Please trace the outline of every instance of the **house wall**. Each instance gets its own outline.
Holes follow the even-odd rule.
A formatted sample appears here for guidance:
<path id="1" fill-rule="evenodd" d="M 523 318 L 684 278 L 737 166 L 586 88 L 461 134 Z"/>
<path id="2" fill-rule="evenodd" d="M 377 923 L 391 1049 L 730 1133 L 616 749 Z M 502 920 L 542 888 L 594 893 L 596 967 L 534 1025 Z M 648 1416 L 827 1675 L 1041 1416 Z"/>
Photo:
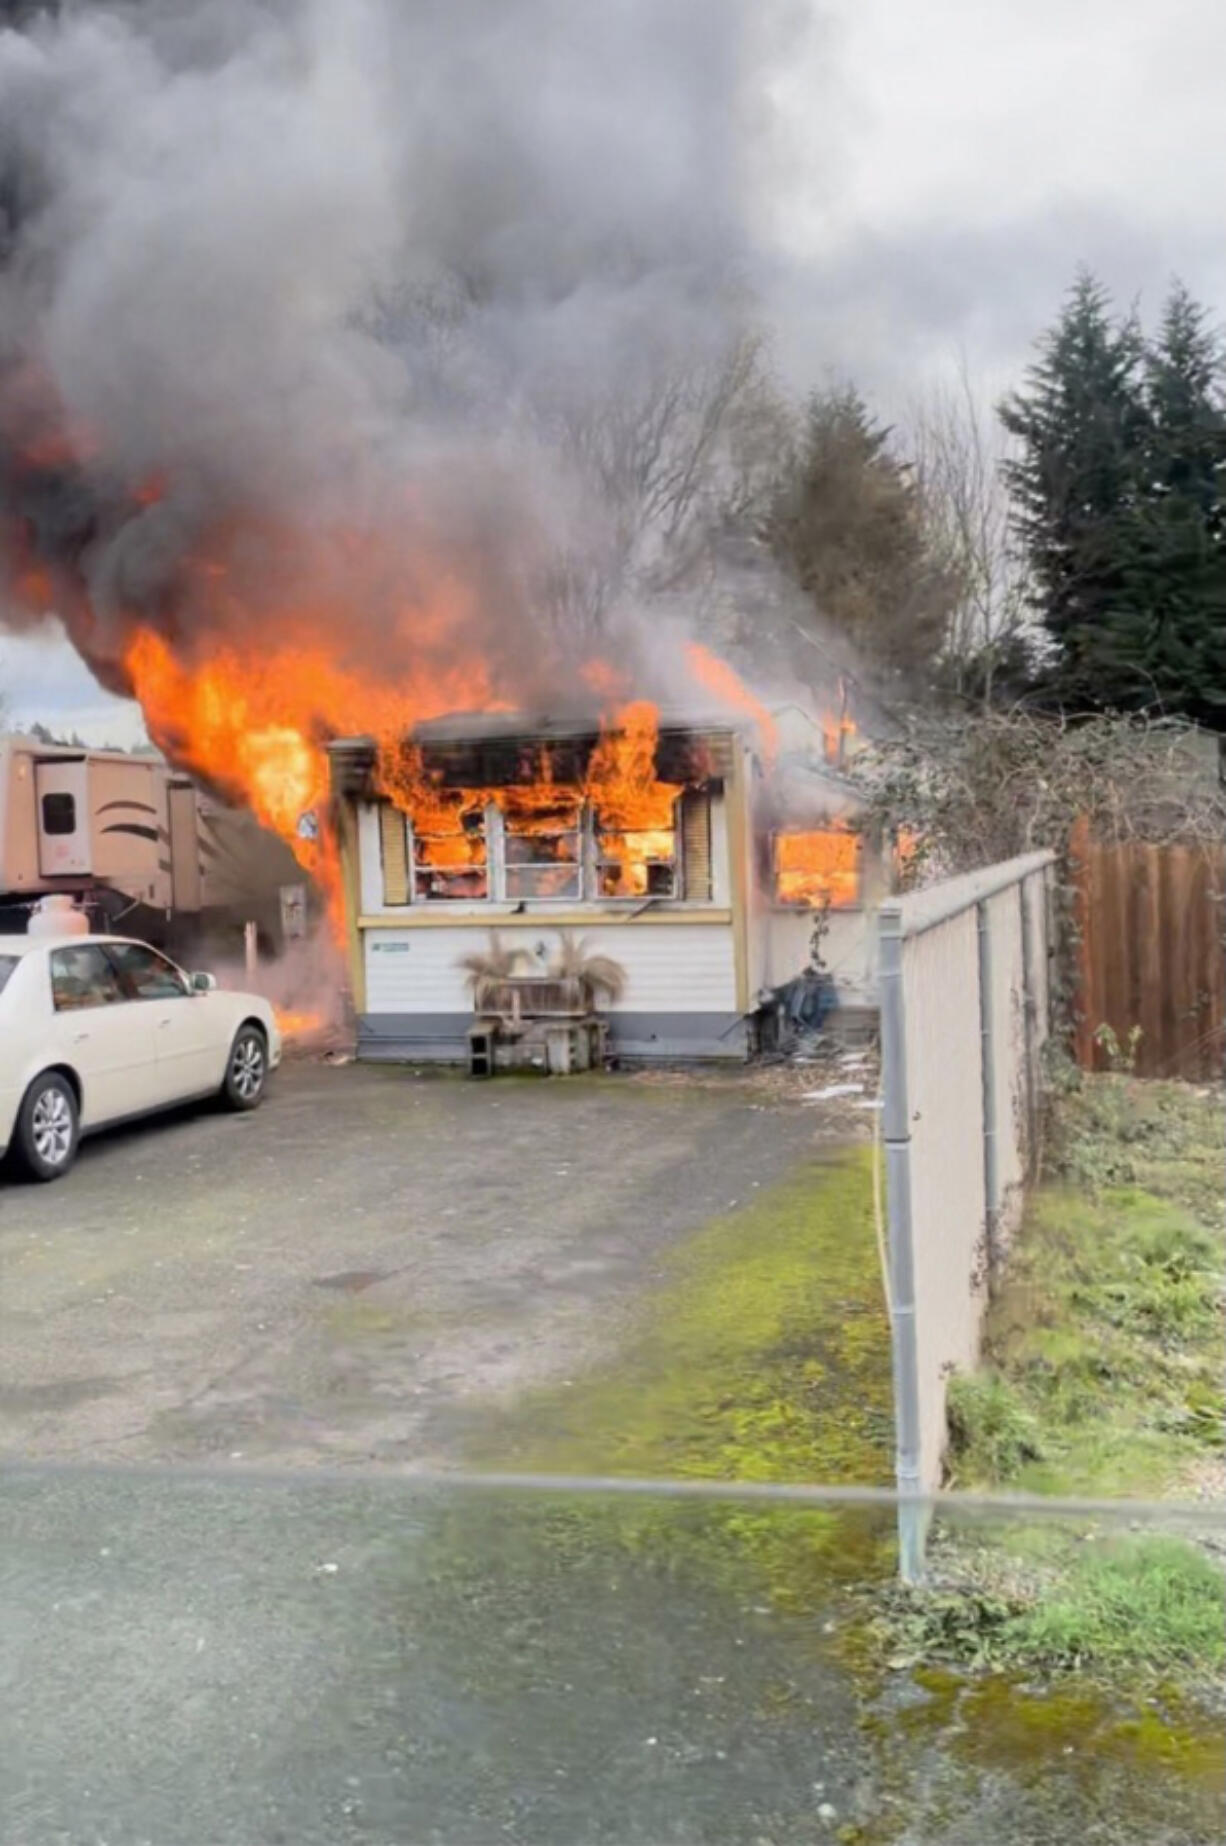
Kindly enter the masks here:
<path id="1" fill-rule="evenodd" d="M 621 1000 L 605 1009 L 614 1048 L 631 1057 L 745 1056 L 746 1038 L 736 1001 L 732 926 L 727 911 L 709 914 L 690 912 L 620 921 L 572 920 L 593 953 L 610 955 L 626 970 L 626 990 Z M 560 925 L 544 917 L 449 920 L 427 915 L 400 926 L 364 928 L 365 1011 L 359 1023 L 359 1051 L 366 1056 L 455 1059 L 465 1054 L 473 1007 L 459 959 L 486 944 L 492 926 L 508 946 L 520 946 L 544 969 L 556 950 Z"/>
<path id="2" fill-rule="evenodd" d="M 526 914 L 513 905 L 457 902 L 390 905 L 384 899 L 379 803 L 360 802 L 351 810 L 358 847 L 354 883 L 360 903 L 354 942 L 359 1054 L 366 1058 L 457 1061 L 466 1057 L 472 1004 L 459 959 L 485 946 L 493 929 L 509 946 L 522 946 L 544 968 L 554 954 L 563 928 L 584 939 L 592 953 L 608 954 L 626 970 L 626 989 L 620 1001 L 601 1010 L 609 1021 L 612 1049 L 629 1058 L 745 1058 L 749 1048 L 745 928 L 738 943 L 738 907 L 747 903 L 745 828 L 734 823 L 743 786 L 735 777 L 712 801 L 712 902 L 641 905 L 537 902 Z"/>
<path id="3" fill-rule="evenodd" d="M 829 912 L 828 927 L 821 949 L 822 958 L 833 977 L 840 1002 L 848 1006 L 876 1006 L 876 943 L 875 912 L 863 907 Z M 768 911 L 765 923 L 768 946 L 768 985 L 774 989 L 800 973 L 808 964 L 813 928 L 812 912 L 776 907 Z"/>

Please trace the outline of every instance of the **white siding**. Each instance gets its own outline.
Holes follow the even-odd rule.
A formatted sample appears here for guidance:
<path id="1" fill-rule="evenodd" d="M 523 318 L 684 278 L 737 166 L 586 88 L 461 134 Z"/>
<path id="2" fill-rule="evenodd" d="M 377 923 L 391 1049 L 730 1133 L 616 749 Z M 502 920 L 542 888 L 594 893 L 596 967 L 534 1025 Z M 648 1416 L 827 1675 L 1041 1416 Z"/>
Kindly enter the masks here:
<path id="1" fill-rule="evenodd" d="M 831 974 L 840 998 L 848 1004 L 876 1004 L 875 950 L 876 946 L 876 916 L 863 908 L 829 912 L 828 929 L 821 948 L 823 961 Z M 797 976 L 808 963 L 815 918 L 808 912 L 774 907 L 765 914 L 764 923 L 768 940 L 768 984 L 773 988 Z"/>
<path id="2" fill-rule="evenodd" d="M 596 952 L 612 956 L 627 972 L 626 992 L 612 1012 L 657 1012 L 730 1013 L 736 1009 L 732 930 L 728 924 L 648 923 L 606 924 L 595 922 L 575 932 Z M 414 1013 L 441 1014 L 471 1011 L 471 1001 L 457 960 L 488 942 L 488 926 L 382 928 L 365 931 L 366 1011 L 371 1014 Z M 524 946 L 545 966 L 557 948 L 558 931 L 546 919 L 491 919 L 505 942 Z"/>

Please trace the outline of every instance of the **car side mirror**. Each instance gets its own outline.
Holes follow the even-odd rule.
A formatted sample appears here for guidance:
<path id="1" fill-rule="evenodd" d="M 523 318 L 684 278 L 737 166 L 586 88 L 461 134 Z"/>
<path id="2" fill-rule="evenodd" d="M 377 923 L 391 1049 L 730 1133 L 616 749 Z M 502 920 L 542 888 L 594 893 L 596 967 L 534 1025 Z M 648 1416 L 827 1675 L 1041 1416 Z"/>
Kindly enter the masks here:
<path id="1" fill-rule="evenodd" d="M 189 979 L 192 991 L 196 993 L 204 993 L 216 990 L 218 984 L 215 976 L 207 972 L 194 972 Z"/>

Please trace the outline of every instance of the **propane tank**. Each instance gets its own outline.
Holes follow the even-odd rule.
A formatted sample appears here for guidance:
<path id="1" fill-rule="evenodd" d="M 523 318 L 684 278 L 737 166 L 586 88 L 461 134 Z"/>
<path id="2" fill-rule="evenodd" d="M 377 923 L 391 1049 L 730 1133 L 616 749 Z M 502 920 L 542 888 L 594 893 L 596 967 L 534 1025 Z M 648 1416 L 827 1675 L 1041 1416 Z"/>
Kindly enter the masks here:
<path id="1" fill-rule="evenodd" d="M 76 905 L 70 894 L 51 894 L 42 898 L 32 911 L 27 926 L 27 934 L 32 937 L 41 937 L 86 935 L 90 933 L 90 923 L 87 913 Z"/>

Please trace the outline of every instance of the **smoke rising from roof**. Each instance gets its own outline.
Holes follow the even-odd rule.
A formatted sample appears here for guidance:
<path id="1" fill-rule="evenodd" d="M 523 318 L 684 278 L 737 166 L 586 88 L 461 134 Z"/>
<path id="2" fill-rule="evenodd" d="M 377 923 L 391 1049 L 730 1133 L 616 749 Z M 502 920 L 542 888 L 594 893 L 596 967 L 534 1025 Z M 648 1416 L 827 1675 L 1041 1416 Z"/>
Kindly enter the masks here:
<path id="1" fill-rule="evenodd" d="M 753 254 L 745 230 L 752 103 L 777 14 L 739 0 L 622 0 L 607 6 L 532 0 L 148 0 L 142 5 L 65 6 L 0 32 L 0 558 L 25 619 L 55 607 L 100 679 L 122 689 L 124 641 L 134 622 L 160 631 L 181 654 L 294 618 L 343 639 L 354 660 L 379 652 L 392 672 L 475 650 L 506 697 L 556 696 L 576 637 L 542 615 L 565 580 L 617 548 L 616 514 L 573 461 L 600 407 L 649 392 L 678 366 L 719 368 L 736 345 Z"/>

